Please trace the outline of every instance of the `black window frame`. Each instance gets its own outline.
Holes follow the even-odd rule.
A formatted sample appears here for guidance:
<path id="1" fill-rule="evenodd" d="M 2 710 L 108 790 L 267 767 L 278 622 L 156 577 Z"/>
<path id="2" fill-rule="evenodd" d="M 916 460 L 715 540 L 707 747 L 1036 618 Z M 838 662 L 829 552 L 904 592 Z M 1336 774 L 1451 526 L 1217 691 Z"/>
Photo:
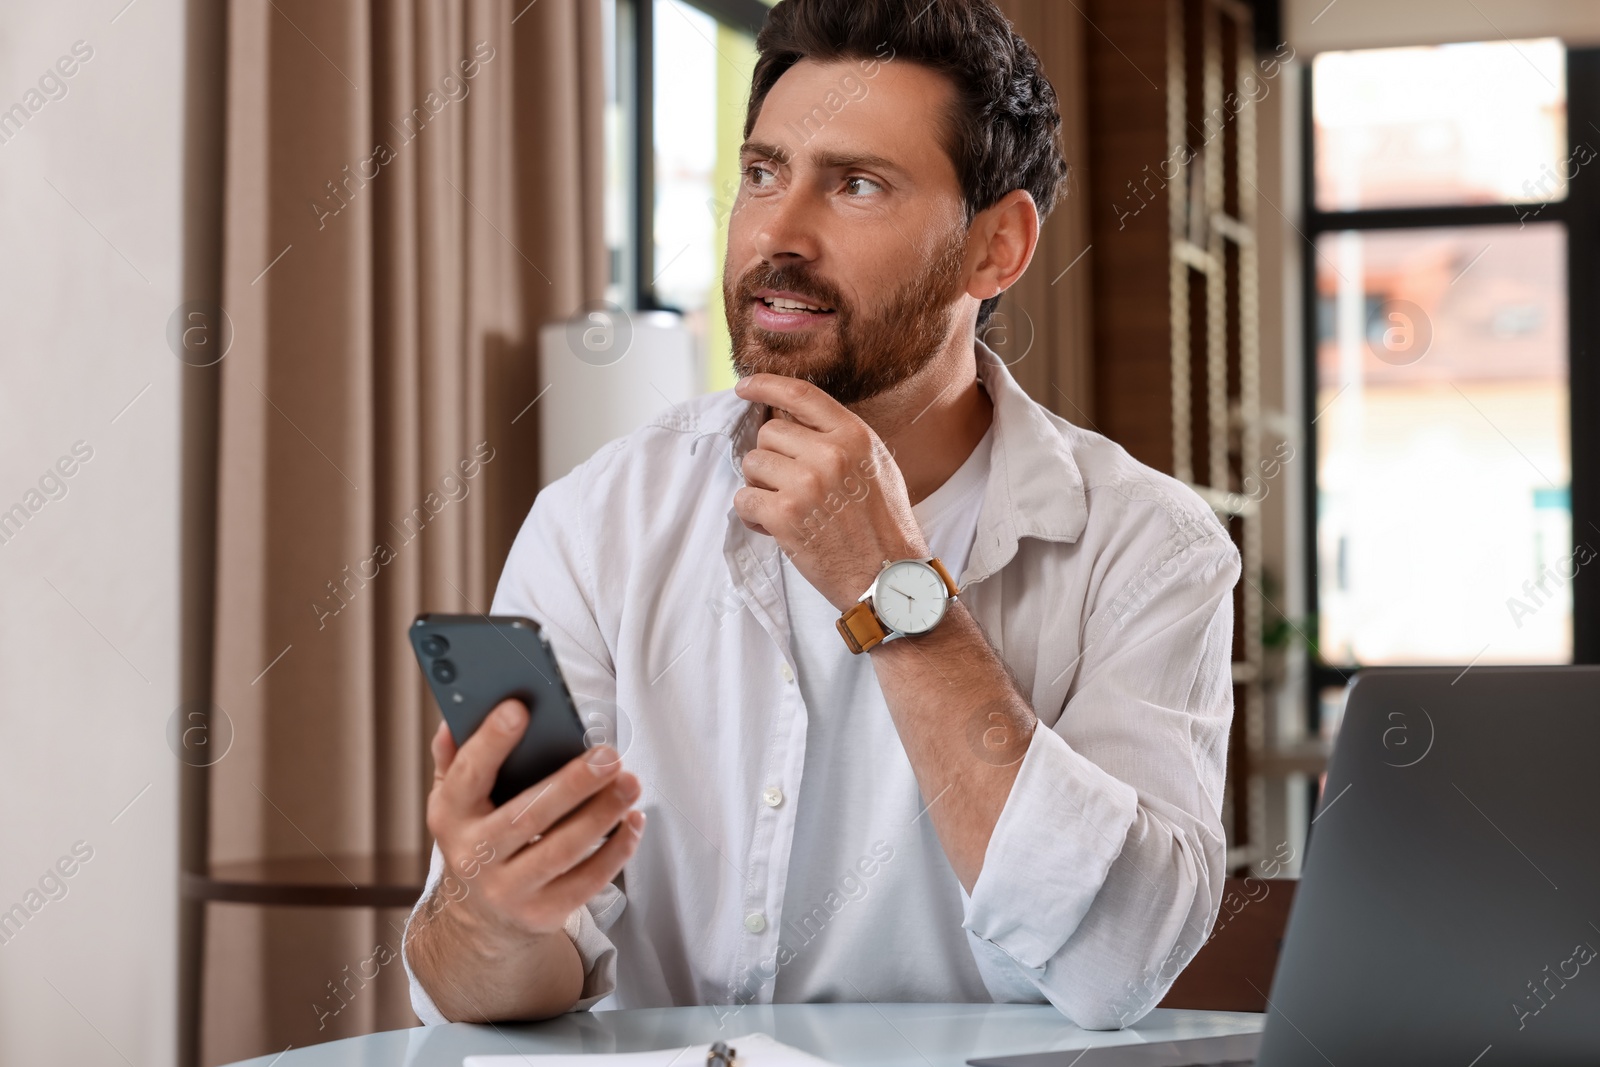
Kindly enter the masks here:
<path id="1" fill-rule="evenodd" d="M 1600 165 L 1600 160 L 1578 167 L 1563 200 L 1542 203 L 1380 208 L 1328 212 L 1317 207 L 1312 63 L 1308 62 L 1301 73 L 1301 193 L 1304 217 L 1302 259 L 1302 421 L 1309 472 L 1303 504 L 1307 611 L 1320 630 L 1319 590 L 1317 440 L 1313 422 L 1316 417 L 1318 320 L 1315 242 L 1324 234 L 1352 230 L 1382 230 L 1505 224 L 1533 220 L 1560 223 L 1566 227 L 1571 521 L 1574 544 L 1582 539 L 1579 530 L 1590 529 L 1600 540 L 1600 426 L 1582 414 L 1600 409 L 1600 369 L 1588 355 L 1600 342 Z M 1567 132 L 1566 159 L 1572 160 L 1579 146 L 1600 147 L 1600 49 L 1566 47 Z M 1600 663 L 1600 567 L 1581 567 L 1573 580 L 1573 662 L 1579 664 Z M 1327 664 L 1314 643 L 1308 668 L 1308 724 L 1313 733 L 1320 728 L 1320 692 L 1345 685 L 1359 669 Z"/>

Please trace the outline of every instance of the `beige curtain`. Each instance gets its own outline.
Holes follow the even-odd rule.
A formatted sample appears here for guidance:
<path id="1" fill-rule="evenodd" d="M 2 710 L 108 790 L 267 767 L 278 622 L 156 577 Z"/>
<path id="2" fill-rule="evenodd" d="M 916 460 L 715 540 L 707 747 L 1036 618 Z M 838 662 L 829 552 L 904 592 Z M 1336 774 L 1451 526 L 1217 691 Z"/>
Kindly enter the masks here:
<path id="1" fill-rule="evenodd" d="M 213 700 L 233 725 L 232 749 L 209 770 L 209 852 L 213 864 L 300 858 L 333 884 L 363 878 L 365 856 L 422 853 L 428 845 L 422 810 L 431 767 L 426 742 L 437 719 L 407 644 L 406 626 L 418 611 L 486 611 L 499 568 L 537 487 L 536 327 L 603 295 L 606 267 L 601 219 L 603 62 L 599 0 L 232 0 L 228 8 L 222 301 L 235 335 L 220 372 Z M 404 911 L 213 904 L 206 911 L 201 987 L 201 1063 L 212 1064 L 414 1023 L 398 956 Z"/>

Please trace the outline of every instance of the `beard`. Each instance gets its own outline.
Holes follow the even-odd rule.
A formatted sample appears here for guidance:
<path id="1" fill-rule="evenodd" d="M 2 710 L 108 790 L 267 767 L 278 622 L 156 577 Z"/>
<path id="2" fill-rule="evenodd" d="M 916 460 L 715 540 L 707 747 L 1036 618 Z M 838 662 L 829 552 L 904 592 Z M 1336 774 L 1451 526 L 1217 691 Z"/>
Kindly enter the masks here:
<path id="1" fill-rule="evenodd" d="M 847 406 L 881 394 L 917 374 L 937 356 L 949 338 L 955 315 L 965 251 L 965 232 L 956 228 L 932 257 L 922 261 L 923 269 L 896 288 L 881 308 L 866 310 L 852 306 L 835 286 L 806 266 L 776 268 L 764 260 L 734 280 L 724 271 L 724 301 L 732 345 L 732 365 L 739 378 L 765 371 L 804 379 Z M 759 327 L 754 320 L 755 293 L 761 289 L 786 290 L 805 296 L 810 303 L 835 310 L 831 332 L 773 332 Z"/>

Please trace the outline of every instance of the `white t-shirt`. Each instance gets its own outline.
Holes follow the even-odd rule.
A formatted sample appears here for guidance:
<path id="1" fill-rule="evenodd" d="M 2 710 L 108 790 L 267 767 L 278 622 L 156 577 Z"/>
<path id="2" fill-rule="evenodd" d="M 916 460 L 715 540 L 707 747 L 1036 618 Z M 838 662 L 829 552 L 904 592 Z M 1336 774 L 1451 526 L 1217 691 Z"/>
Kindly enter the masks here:
<path id="1" fill-rule="evenodd" d="M 991 1000 L 964 936 L 950 937 L 945 931 L 962 933 L 963 893 L 924 809 L 929 798 L 921 798 L 868 654 L 852 655 L 836 630 L 839 611 L 782 556 L 782 575 L 796 672 L 807 719 L 802 789 L 779 940 L 793 953 L 780 955 L 774 1002 L 856 1001 L 862 997 L 838 976 L 874 974 L 892 965 L 898 998 L 909 1001 L 950 997 L 953 983 L 970 1002 Z M 932 552 L 959 582 L 973 544 L 990 469 L 992 426 L 953 476 L 912 509 Z M 883 960 L 885 908 L 870 908 L 871 937 L 861 927 L 870 913 L 857 902 L 881 894 L 898 905 L 887 914 L 906 927 L 887 939 L 898 947 L 893 962 Z M 877 753 L 878 759 L 847 758 L 846 747 Z M 941 913 L 945 919 L 930 930 L 926 917 Z M 900 773 L 880 773 L 891 760 Z"/>

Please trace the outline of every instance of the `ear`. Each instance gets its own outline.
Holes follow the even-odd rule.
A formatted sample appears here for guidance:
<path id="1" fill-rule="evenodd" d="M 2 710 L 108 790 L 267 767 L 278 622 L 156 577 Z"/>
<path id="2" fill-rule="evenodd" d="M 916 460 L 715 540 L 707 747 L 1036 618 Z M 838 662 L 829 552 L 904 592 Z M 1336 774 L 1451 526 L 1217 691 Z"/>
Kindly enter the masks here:
<path id="1" fill-rule="evenodd" d="M 1002 294 L 1024 273 L 1031 261 L 1039 240 L 1040 222 L 1035 202 L 1027 191 L 1018 188 L 1009 193 L 997 203 L 975 216 L 969 234 L 979 261 L 968 283 L 967 293 L 981 301 Z"/>

